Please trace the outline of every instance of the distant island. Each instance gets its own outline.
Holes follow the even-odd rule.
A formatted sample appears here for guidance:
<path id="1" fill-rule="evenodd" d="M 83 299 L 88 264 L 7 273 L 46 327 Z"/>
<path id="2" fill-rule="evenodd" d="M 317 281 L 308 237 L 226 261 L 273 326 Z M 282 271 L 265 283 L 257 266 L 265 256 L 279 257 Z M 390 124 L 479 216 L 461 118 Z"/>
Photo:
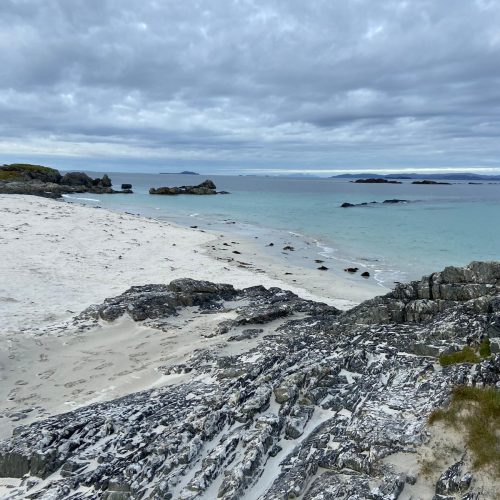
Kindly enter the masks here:
<path id="1" fill-rule="evenodd" d="M 165 175 L 200 175 L 199 173 L 191 171 L 183 171 L 181 172 L 160 172 L 160 174 Z"/>
<path id="2" fill-rule="evenodd" d="M 413 173 L 405 174 L 397 173 L 393 174 L 353 173 L 348 173 L 331 176 L 331 178 L 340 179 L 358 179 L 369 178 L 371 183 L 376 179 L 383 179 L 387 180 L 394 179 L 406 180 L 423 179 L 433 180 L 433 179 L 457 181 L 500 181 L 500 175 L 486 175 L 470 173 L 445 173 L 439 174 Z"/>
<path id="3" fill-rule="evenodd" d="M 365 183 L 384 184 L 401 184 L 401 182 L 399 181 L 393 180 L 389 180 L 384 178 L 380 178 L 376 177 L 377 178 L 357 179 L 350 182 L 357 183 Z"/>

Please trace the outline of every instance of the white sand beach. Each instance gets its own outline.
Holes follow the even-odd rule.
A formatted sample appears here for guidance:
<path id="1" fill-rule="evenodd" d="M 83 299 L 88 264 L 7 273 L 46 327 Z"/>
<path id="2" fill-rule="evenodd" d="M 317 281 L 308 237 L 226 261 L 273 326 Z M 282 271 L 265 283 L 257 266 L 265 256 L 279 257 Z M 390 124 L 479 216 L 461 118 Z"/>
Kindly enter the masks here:
<path id="1" fill-rule="evenodd" d="M 8 437 L 15 426 L 94 402 L 107 400 L 174 381 L 158 372 L 159 366 L 180 361 L 190 355 L 196 347 L 216 346 L 219 341 L 204 337 L 203 331 L 224 318 L 219 316 L 179 317 L 167 333 L 153 329 L 124 318 L 112 324 L 105 324 L 84 333 L 70 328 L 52 328 L 65 322 L 90 305 L 120 294 L 132 286 L 154 283 L 165 283 L 183 277 L 230 283 L 239 288 L 257 285 L 289 289 L 303 297 L 322 301 L 345 309 L 384 290 L 367 282 L 359 286 L 345 278 L 315 270 L 301 269 L 271 261 L 260 254 L 256 248 L 226 235 L 214 234 L 141 217 L 36 197 L 3 194 L 0 198 L 0 354 L 0 438 Z M 238 258 L 228 252 L 224 243 L 238 249 Z M 239 344 L 249 350 L 253 342 Z"/>
<path id="2" fill-rule="evenodd" d="M 288 289 L 305 298 L 320 300 L 344 309 L 386 291 L 370 281 L 358 284 L 344 277 L 312 270 L 299 269 L 292 275 L 284 275 L 290 268 L 267 260 L 253 249 L 238 248 L 241 252 L 240 258 L 228 262 L 227 255 L 209 256 L 209 248 L 217 244 L 221 250 L 223 241 L 234 241 L 234 236 L 226 237 L 137 216 L 36 197 L 17 195 L 0 195 L 0 304 L 1 332 L 32 329 L 68 318 L 92 304 L 121 293 L 131 286 L 152 283 L 167 283 L 174 279 L 185 277 L 230 283 L 239 288 L 257 285 L 274 286 Z M 240 260 L 252 265 L 240 265 Z"/>

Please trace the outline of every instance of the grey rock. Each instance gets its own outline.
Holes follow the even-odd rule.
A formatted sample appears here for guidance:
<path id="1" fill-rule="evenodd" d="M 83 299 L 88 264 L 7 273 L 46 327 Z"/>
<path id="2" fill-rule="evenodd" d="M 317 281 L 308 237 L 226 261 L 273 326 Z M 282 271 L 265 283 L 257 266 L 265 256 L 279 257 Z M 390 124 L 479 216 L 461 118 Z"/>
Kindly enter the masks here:
<path id="1" fill-rule="evenodd" d="M 195 186 L 166 187 L 154 188 L 150 188 L 149 194 L 158 195 L 177 195 L 182 194 L 201 195 L 230 194 L 226 192 L 217 193 L 215 184 L 210 180 L 205 180 L 205 181 Z"/>
<path id="2" fill-rule="evenodd" d="M 84 186 L 88 188 L 93 187 L 94 183 L 92 178 L 85 173 L 81 172 L 70 172 L 65 174 L 62 178 L 60 182 L 62 185 L 73 186 Z"/>
<path id="3" fill-rule="evenodd" d="M 462 461 L 459 461 L 448 468 L 439 478 L 437 482 L 435 491 L 436 495 L 448 495 L 461 492 L 465 492 L 470 486 L 472 479 L 472 475 L 468 472 L 464 474 L 464 466 Z"/>
<path id="4" fill-rule="evenodd" d="M 446 403 L 455 384 L 498 386 L 500 382 L 500 355 L 496 354 L 476 365 L 461 364 L 435 370 L 436 356 L 444 349 L 483 339 L 495 314 L 490 304 L 498 295 L 497 265 L 474 263 L 464 269 L 452 269 L 397 288 L 391 293 L 344 312 L 320 303 L 303 300 L 292 293 L 275 288 L 253 287 L 238 291 L 229 285 L 186 279 L 164 284 L 135 287 L 88 309 L 75 319 L 74 327 L 115 319 L 124 314 L 159 329 L 183 308 L 186 314 L 216 311 L 235 311 L 224 333 L 244 334 L 244 324 L 262 324 L 250 350 L 225 356 L 212 349 L 197 350 L 180 365 L 165 368 L 164 373 L 192 374 L 182 383 L 131 394 L 112 401 L 95 404 L 16 428 L 11 439 L 0 443 L 0 476 L 23 477 L 23 485 L 12 491 L 12 498 L 25 498 L 34 480 L 55 474 L 40 487 L 39 497 L 54 498 L 162 498 L 188 499 L 206 497 L 236 499 L 258 491 L 262 499 L 302 498 L 312 500 L 338 499 L 396 499 L 407 482 L 417 480 L 397 473 L 381 459 L 397 452 L 414 452 L 429 439 L 425 430 L 430 412 Z M 464 498 L 483 498 L 459 462 L 443 473 L 436 485 L 436 498 L 446 498 L 460 493 Z M 448 299 L 441 298 L 441 285 L 457 285 L 444 289 Z"/>
<path id="5" fill-rule="evenodd" d="M 113 191 L 112 186 L 111 179 L 105 174 L 102 179 L 93 179 L 83 172 L 70 172 L 62 176 L 57 170 L 40 167 L 45 170 L 31 170 L 19 167 L 17 172 L 14 164 L 10 166 L 0 167 L 0 173 L 3 171 L 19 173 L 20 179 L 16 179 L 7 181 L 0 181 L 0 194 L 24 194 L 52 198 L 59 198 L 64 194 L 89 192 L 97 194 L 111 194 L 119 192 L 124 193 L 132 192 L 131 190 L 117 191 Z"/>

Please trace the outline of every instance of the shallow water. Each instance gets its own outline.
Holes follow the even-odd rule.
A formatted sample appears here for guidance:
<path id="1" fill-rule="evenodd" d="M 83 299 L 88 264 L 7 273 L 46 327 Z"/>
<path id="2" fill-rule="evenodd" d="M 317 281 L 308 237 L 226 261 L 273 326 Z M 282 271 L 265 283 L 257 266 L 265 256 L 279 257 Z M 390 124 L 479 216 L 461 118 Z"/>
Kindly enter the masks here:
<path id="1" fill-rule="evenodd" d="M 301 179 L 251 176 L 210 176 L 220 190 L 231 191 L 230 195 L 208 196 L 154 196 L 147 194 L 150 187 L 199 184 L 205 176 L 115 173 L 111 176 L 116 188 L 123 182 L 133 183 L 134 195 L 71 195 L 74 201 L 171 220 L 185 225 L 237 233 L 248 238 L 258 237 L 261 242 L 280 241 L 273 249 L 261 244 L 267 253 L 277 252 L 283 241 L 297 247 L 293 255 L 299 265 L 313 266 L 315 257 L 343 266 L 360 265 L 369 269 L 379 282 L 390 286 L 395 281 L 414 279 L 449 265 L 464 265 L 473 260 L 500 260 L 500 184 L 469 185 L 465 182 L 451 185 L 412 185 L 410 180 L 400 184 L 354 184 L 347 180 L 325 179 Z M 339 208 L 343 202 L 359 203 L 384 200 L 393 198 L 409 200 L 406 204 L 370 205 L 365 207 Z"/>

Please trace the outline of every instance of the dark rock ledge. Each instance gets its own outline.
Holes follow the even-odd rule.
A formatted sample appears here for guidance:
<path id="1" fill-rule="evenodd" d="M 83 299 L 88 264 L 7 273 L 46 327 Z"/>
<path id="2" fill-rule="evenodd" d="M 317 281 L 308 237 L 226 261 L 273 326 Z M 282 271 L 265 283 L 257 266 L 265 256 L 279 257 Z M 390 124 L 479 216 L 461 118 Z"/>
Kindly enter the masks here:
<path id="1" fill-rule="evenodd" d="M 22 164 L 12 164 L 0 167 L 0 194 L 25 194 L 53 198 L 60 198 L 62 194 L 87 192 L 97 194 L 132 193 L 131 186 L 118 191 L 113 189 L 111 180 L 106 173 L 102 178 L 97 178 L 93 179 L 83 172 L 70 172 L 62 175 L 58 170 L 38 165 Z"/>
<path id="2" fill-rule="evenodd" d="M 166 187 L 150 188 L 149 193 L 155 195 L 205 195 L 226 194 L 230 194 L 226 191 L 216 191 L 216 185 L 210 180 L 208 179 L 198 185 L 194 186 Z"/>
<path id="3" fill-rule="evenodd" d="M 375 205 L 382 204 L 398 204 L 402 203 L 403 204 L 409 203 L 409 200 L 401 199 L 387 199 L 382 202 L 378 202 L 374 201 L 370 202 L 365 202 L 354 204 L 347 202 L 342 203 L 341 208 L 347 208 L 365 206 Z"/>
<path id="4" fill-rule="evenodd" d="M 75 326 L 113 320 L 124 314 L 162 329 L 167 319 L 181 310 L 205 313 L 235 311 L 234 318 L 213 328 L 221 342 L 237 342 L 244 327 L 260 341 L 255 347 L 240 354 L 222 357 L 210 349 L 197 349 L 185 364 L 165 369 L 165 373 L 189 373 L 190 378 L 181 384 L 140 392 L 110 402 L 96 404 L 17 428 L 12 438 L 0 445 L 0 476 L 24 477 L 21 488 L 13 488 L 11 498 L 103 498 L 116 500 L 133 498 L 184 499 L 206 498 L 239 499 L 249 492 L 265 500 L 301 497 L 307 500 L 344 499 L 397 499 L 417 478 L 399 473 L 381 459 L 397 453 L 413 454 L 429 439 L 425 423 L 430 412 L 446 403 L 453 385 L 462 384 L 493 386 L 500 384 L 500 355 L 495 354 L 476 365 L 465 364 L 437 367 L 435 355 L 476 342 L 485 336 L 500 337 L 500 263 L 475 262 L 464 268 L 449 267 L 422 280 L 397 286 L 395 290 L 344 313 L 324 304 L 304 300 L 285 290 L 255 287 L 239 290 L 227 285 L 184 279 L 165 285 L 139 286 L 84 311 L 75 321 Z M 486 498 L 476 486 L 473 473 L 463 485 L 462 498 Z M 436 485 L 436 495 L 442 495 L 442 479 Z M 438 472 L 445 478 L 454 472 L 449 469 Z"/>

